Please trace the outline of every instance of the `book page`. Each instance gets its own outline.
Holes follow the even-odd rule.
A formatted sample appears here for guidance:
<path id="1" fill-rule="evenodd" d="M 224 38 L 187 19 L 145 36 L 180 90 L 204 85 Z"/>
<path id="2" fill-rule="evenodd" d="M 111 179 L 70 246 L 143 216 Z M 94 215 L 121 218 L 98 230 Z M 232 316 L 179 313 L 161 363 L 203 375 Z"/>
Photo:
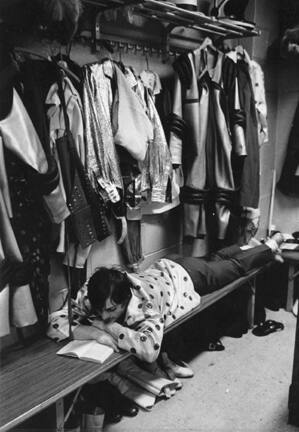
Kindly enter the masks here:
<path id="1" fill-rule="evenodd" d="M 92 361 L 101 362 L 101 363 L 107 359 L 114 351 L 111 347 L 101 344 L 95 341 L 92 341 L 92 343 L 88 345 L 88 346 L 83 355 L 81 358 Z"/>
<path id="2" fill-rule="evenodd" d="M 62 355 L 68 355 L 72 354 L 79 357 L 84 354 L 90 341 L 73 340 L 66 345 L 57 352 L 57 354 Z"/>
<path id="3" fill-rule="evenodd" d="M 57 352 L 58 355 L 75 356 L 83 360 L 91 361 L 101 363 L 107 359 L 114 351 L 111 347 L 101 344 L 96 341 L 92 340 L 75 340 L 70 342 L 58 351 Z"/>

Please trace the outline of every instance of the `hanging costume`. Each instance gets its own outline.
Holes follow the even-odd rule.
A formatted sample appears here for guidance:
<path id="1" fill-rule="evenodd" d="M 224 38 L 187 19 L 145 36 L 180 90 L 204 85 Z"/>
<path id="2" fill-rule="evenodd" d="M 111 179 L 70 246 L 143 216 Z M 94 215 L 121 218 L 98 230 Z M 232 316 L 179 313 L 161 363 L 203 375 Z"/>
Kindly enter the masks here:
<path id="1" fill-rule="evenodd" d="M 240 193 L 239 203 L 241 207 L 249 207 L 257 209 L 259 205 L 260 165 L 259 145 L 258 132 L 257 114 L 255 101 L 250 73 L 250 66 L 246 60 L 239 59 L 237 63 L 237 73 L 241 108 L 245 114 L 245 126 L 246 152 L 239 185 Z"/>
<path id="2" fill-rule="evenodd" d="M 45 224 L 47 217 L 43 213 L 41 198 L 47 188 L 47 181 L 43 182 L 41 177 L 37 177 L 37 174 L 41 176 L 47 175 L 48 169 L 47 159 L 37 134 L 20 98 L 15 90 L 13 90 L 13 101 L 10 113 L 5 119 L 0 120 L 0 132 L 5 150 L 4 156 L 6 169 L 9 182 L 9 191 L 11 203 L 11 214 L 7 205 L 1 205 L 2 224 L 1 241 L 5 257 L 18 262 L 25 260 L 27 264 L 32 266 L 33 275 L 30 279 L 31 287 L 41 324 L 45 326 L 47 322 L 48 304 L 47 265 L 42 256 L 47 247 L 48 243 L 44 244 L 43 239 L 45 233 L 49 231 L 49 225 Z M 31 295 L 28 285 L 12 290 L 12 323 L 19 327 L 36 323 L 36 315 L 32 304 Z M 59 202 L 53 201 L 53 205 L 49 205 L 53 215 L 58 215 L 61 209 Z M 52 192 L 47 191 L 48 195 L 44 195 L 43 199 L 49 204 L 48 198 Z M 35 223 L 32 223 L 32 217 L 36 218 Z M 21 301 L 21 308 L 17 302 Z M 12 225 L 9 223 L 12 216 Z M 38 183 L 37 178 L 41 179 Z M 25 299 L 20 298 L 24 295 Z"/>
<path id="3" fill-rule="evenodd" d="M 181 88 L 179 83 L 176 84 L 175 104 L 176 110 L 175 114 L 179 117 L 180 113 L 177 108 L 180 93 L 182 90 L 183 106 L 183 118 L 187 125 L 184 141 L 175 132 L 169 146 L 175 163 L 183 163 L 185 176 L 185 185 L 181 193 L 181 198 L 184 203 L 184 234 L 194 238 L 204 236 L 207 232 L 205 218 L 205 212 L 208 208 L 209 220 L 213 220 L 213 214 L 216 214 L 216 235 L 220 240 L 225 238 L 230 215 L 230 209 L 233 204 L 235 196 L 235 186 L 231 161 L 231 157 L 233 150 L 237 155 L 240 148 L 244 148 L 244 143 L 240 143 L 240 135 L 235 134 L 235 125 L 244 126 L 244 116 L 240 109 L 235 105 L 236 97 L 236 73 L 234 63 L 221 52 L 211 52 L 208 47 L 199 48 L 193 52 L 182 56 L 173 64 L 180 78 Z M 176 121 L 176 127 L 183 134 L 185 127 L 184 123 Z M 182 149 L 182 162 L 179 162 L 180 146 L 184 142 Z M 214 68 L 209 65 L 211 58 L 214 63 Z"/>

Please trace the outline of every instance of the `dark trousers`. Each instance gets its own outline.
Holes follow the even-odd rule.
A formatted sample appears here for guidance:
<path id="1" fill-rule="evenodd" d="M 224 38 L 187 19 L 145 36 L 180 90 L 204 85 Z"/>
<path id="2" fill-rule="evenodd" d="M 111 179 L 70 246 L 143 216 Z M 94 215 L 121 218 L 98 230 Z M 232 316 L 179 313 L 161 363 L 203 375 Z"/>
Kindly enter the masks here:
<path id="1" fill-rule="evenodd" d="M 250 249 L 242 250 L 238 245 L 233 245 L 220 250 L 215 253 L 201 257 L 184 257 L 177 254 L 168 255 L 167 258 L 181 265 L 189 274 L 193 282 L 195 290 L 201 295 L 210 293 L 226 285 L 243 276 L 253 269 L 264 265 L 272 261 L 274 257 L 270 248 L 264 244 Z"/>

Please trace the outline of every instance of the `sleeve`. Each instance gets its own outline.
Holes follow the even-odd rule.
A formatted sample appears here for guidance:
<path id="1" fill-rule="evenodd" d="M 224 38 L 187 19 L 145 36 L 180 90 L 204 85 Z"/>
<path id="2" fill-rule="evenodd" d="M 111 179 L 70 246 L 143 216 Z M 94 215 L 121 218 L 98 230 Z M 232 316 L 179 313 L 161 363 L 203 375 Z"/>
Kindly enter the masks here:
<path id="1" fill-rule="evenodd" d="M 143 307 L 148 310 L 145 313 L 146 319 L 139 324 L 135 329 L 131 328 L 125 327 L 117 323 L 111 324 L 114 328 L 114 333 L 116 334 L 119 348 L 132 353 L 137 357 L 142 360 L 150 363 L 155 361 L 159 354 L 163 337 L 164 323 L 164 319 L 159 312 L 151 312 L 152 303 L 148 303 Z"/>
<path id="2" fill-rule="evenodd" d="M 256 106 L 259 128 L 258 132 L 259 134 L 259 141 L 260 145 L 261 145 L 269 140 L 268 132 L 267 111 L 267 106 L 265 92 L 264 78 L 264 74 L 262 69 L 258 63 L 254 62 L 254 80 L 253 84 Z"/>
<path id="3" fill-rule="evenodd" d="M 68 309 L 66 304 L 59 310 L 51 313 L 49 317 L 49 324 L 47 332 L 47 336 L 56 341 L 59 342 L 69 337 L 69 328 Z M 84 324 L 90 324 L 88 317 L 90 313 L 90 308 L 87 302 L 86 287 L 84 286 L 78 292 L 76 300 L 72 300 L 72 331 L 77 327 L 85 320 Z"/>
<path id="4" fill-rule="evenodd" d="M 229 128 L 231 132 L 234 153 L 239 156 L 246 156 L 245 123 L 246 120 L 244 111 L 241 105 L 239 90 L 239 84 L 238 79 L 237 66 L 235 62 L 229 58 L 226 58 L 223 65 L 223 81 L 225 92 L 227 96 L 228 118 Z"/>
<path id="5" fill-rule="evenodd" d="M 172 165 L 182 165 L 182 142 L 185 124 L 182 118 L 182 88 L 180 80 L 178 75 L 176 73 L 175 78 L 173 101 L 173 108 L 169 120 L 170 135 L 169 146 L 171 155 Z"/>

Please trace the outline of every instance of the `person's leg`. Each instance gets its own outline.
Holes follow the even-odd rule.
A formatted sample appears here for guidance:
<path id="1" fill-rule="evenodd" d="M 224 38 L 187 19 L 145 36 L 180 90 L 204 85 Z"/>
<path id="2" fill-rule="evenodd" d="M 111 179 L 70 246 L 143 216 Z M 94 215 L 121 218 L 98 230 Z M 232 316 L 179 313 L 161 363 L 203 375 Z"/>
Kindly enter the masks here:
<path id="1" fill-rule="evenodd" d="M 273 252 L 270 247 L 264 244 L 258 246 L 244 250 L 240 249 L 239 252 L 234 255 L 233 259 L 237 261 L 246 275 L 250 270 L 255 268 L 260 267 L 270 262 L 274 261 L 274 256 Z"/>
<path id="2" fill-rule="evenodd" d="M 172 254 L 166 257 L 166 258 L 178 263 L 188 272 L 193 282 L 195 290 L 201 295 L 205 295 L 216 290 L 238 278 L 243 274 L 241 267 L 237 262 L 231 259 L 208 260 L 207 257 L 202 258 L 192 257 L 184 257 L 176 254 Z"/>
<path id="3" fill-rule="evenodd" d="M 208 261 L 221 261 L 224 259 L 229 259 L 240 253 L 240 246 L 239 246 L 235 244 L 221 249 L 209 255 L 207 255 L 202 258 Z"/>
<path id="4" fill-rule="evenodd" d="M 237 246 L 223 249 L 209 260 L 205 257 L 200 258 L 194 257 L 184 257 L 174 254 L 165 257 L 176 262 L 183 266 L 189 274 L 194 284 L 194 288 L 200 295 L 204 295 L 219 289 L 227 284 L 232 282 L 245 274 L 252 269 L 264 265 L 273 260 L 273 251 L 266 245 L 261 245 L 256 247 L 244 250 Z"/>

